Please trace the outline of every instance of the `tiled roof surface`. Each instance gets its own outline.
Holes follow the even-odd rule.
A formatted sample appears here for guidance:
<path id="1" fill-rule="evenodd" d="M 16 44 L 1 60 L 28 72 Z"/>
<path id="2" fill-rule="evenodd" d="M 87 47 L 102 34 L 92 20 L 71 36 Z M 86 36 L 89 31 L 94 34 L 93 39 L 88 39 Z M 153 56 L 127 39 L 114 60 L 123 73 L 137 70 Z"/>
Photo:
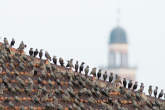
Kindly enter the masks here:
<path id="1" fill-rule="evenodd" d="M 0 110 L 165 110 L 165 101 L 163 100 L 153 98 L 148 96 L 141 92 L 137 91 L 129 90 L 123 87 L 119 83 L 121 82 L 116 81 L 112 83 L 102 81 L 97 79 L 90 76 L 86 76 L 82 74 L 75 72 L 71 69 L 66 68 L 59 65 L 55 65 L 51 63 L 47 60 L 31 57 L 27 55 L 22 51 L 21 54 L 19 50 L 12 48 L 6 48 L 1 42 L 0 49 Z"/>

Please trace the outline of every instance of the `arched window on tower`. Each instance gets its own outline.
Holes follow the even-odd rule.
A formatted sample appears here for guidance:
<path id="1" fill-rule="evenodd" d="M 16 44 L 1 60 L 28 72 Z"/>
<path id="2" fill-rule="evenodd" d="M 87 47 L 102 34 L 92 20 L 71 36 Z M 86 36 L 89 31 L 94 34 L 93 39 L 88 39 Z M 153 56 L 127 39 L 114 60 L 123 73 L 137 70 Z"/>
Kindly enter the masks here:
<path id="1" fill-rule="evenodd" d="M 120 52 L 116 52 L 116 66 L 119 67 L 120 67 L 121 63 L 121 56 Z"/>
<path id="2" fill-rule="evenodd" d="M 113 67 L 117 64 L 115 64 L 116 57 L 115 56 L 115 52 L 114 51 L 110 51 L 109 54 L 109 67 Z"/>

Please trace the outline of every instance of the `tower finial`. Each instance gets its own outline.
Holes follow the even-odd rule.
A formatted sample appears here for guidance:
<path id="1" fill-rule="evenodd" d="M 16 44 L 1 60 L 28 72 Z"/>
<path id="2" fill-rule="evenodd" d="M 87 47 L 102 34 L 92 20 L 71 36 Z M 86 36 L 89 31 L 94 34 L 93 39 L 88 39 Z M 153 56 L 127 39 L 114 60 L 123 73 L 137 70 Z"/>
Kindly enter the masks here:
<path id="1" fill-rule="evenodd" d="M 118 27 L 120 24 L 120 17 L 121 11 L 120 4 L 120 0 L 117 0 L 117 11 L 116 9 L 117 16 L 116 21 Z"/>

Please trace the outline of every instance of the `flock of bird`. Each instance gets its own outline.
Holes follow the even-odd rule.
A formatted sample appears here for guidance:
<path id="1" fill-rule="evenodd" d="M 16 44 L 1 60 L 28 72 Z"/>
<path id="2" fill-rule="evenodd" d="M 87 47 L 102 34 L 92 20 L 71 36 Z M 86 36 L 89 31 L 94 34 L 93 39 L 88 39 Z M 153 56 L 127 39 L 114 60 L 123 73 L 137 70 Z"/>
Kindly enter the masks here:
<path id="1" fill-rule="evenodd" d="M 86 63 L 82 62 L 79 66 L 79 62 L 77 60 L 74 66 L 73 63 L 73 59 L 68 60 L 67 64 L 66 65 L 65 67 L 64 62 L 64 61 L 62 57 L 60 57 L 59 60 L 59 62 L 62 67 L 71 68 L 71 69 L 74 68 L 76 73 L 82 73 L 84 70 L 85 76 L 88 76 L 89 70 L 89 65 L 87 65 L 84 69 L 84 64 Z M 138 86 L 138 82 L 136 80 L 134 84 L 133 83 L 132 79 L 131 81 L 130 79 L 128 83 L 128 81 L 125 77 L 122 81 L 120 79 L 120 81 L 122 84 L 124 88 L 126 88 L 131 89 L 135 91 L 136 90 Z M 163 97 L 163 94 L 165 98 L 165 95 L 163 90 L 162 88 L 160 92 L 158 96 L 158 87 L 156 86 L 154 90 L 153 90 L 151 85 L 150 84 L 148 91 L 149 96 L 153 96 L 151 95 L 154 94 L 154 97 L 159 99 Z M 107 77 L 108 77 L 107 72 L 106 70 L 104 74 L 102 74 L 102 70 L 100 69 L 99 68 L 98 73 L 96 68 L 92 68 L 91 72 L 89 73 L 94 76 L 92 77 L 98 77 L 96 78 L 100 79 L 102 75 L 104 81 L 107 81 Z M 39 54 L 39 58 L 42 59 L 43 55 L 43 50 L 42 48 L 39 52 L 38 49 L 33 50 L 33 48 L 30 48 L 29 53 L 30 56 L 33 57 L 37 57 Z M 56 56 L 52 56 L 54 57 L 52 59 L 50 55 L 46 50 L 45 53 L 45 57 L 47 60 L 52 61 L 53 59 L 53 62 L 56 66 L 58 61 L 58 60 Z M 7 39 L 8 38 L 4 38 L 4 43 L 6 46 L 7 47 L 13 47 L 15 43 L 15 41 L 12 37 L 12 40 L 10 44 L 9 43 Z M 114 79 L 114 73 L 113 75 L 112 71 L 109 76 L 109 80 L 108 80 L 111 84 L 115 78 L 116 79 L 117 79 L 120 77 L 116 74 Z M 19 46 L 18 50 L 22 50 L 22 51 L 27 47 L 23 42 L 23 40 Z M 144 88 L 144 84 L 142 83 L 141 83 L 139 91 L 142 92 L 143 92 Z"/>

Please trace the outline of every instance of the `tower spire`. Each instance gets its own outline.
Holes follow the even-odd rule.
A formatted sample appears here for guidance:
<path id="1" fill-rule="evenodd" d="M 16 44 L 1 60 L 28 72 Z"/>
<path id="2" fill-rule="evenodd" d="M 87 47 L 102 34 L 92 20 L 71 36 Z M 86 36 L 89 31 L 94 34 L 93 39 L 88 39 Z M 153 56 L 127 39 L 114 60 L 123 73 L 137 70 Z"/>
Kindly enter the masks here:
<path id="1" fill-rule="evenodd" d="M 120 24 L 120 19 L 121 15 L 120 17 L 121 11 L 120 4 L 120 0 L 117 0 L 117 8 L 116 12 L 117 16 L 116 21 L 118 27 Z"/>

